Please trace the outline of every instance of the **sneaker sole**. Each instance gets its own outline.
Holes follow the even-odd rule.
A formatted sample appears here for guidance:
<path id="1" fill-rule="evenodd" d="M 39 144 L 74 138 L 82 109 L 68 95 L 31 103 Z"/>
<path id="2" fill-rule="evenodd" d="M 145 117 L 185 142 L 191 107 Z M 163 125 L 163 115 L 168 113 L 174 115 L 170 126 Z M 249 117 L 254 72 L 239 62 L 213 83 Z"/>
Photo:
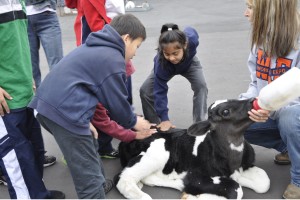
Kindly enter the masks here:
<path id="1" fill-rule="evenodd" d="M 48 163 L 43 165 L 44 167 L 48 167 L 53 165 L 57 162 L 55 161 L 56 162 Z"/>
<path id="2" fill-rule="evenodd" d="M 7 183 L 1 180 L 0 181 L 0 185 L 4 184 L 2 185 L 7 186 Z"/>
<path id="3" fill-rule="evenodd" d="M 64 158 L 63 156 L 61 159 L 61 160 L 64 165 L 67 166 L 67 163 L 65 159 Z"/>
<path id="4" fill-rule="evenodd" d="M 116 157 L 105 155 L 99 157 L 109 159 L 116 159 L 120 157 Z"/>
<path id="5" fill-rule="evenodd" d="M 292 163 L 289 161 L 282 161 L 274 160 L 274 163 L 278 165 L 288 165 Z"/>

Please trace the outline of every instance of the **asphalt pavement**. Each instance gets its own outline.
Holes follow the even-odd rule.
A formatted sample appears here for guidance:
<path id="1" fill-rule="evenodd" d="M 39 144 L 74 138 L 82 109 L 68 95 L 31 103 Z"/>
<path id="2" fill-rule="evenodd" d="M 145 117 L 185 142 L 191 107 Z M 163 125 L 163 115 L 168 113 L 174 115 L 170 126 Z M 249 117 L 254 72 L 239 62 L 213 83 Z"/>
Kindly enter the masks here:
<path id="1" fill-rule="evenodd" d="M 136 70 L 133 76 L 133 100 L 136 113 L 142 114 L 141 104 L 139 96 L 139 89 L 142 84 L 152 69 L 153 65 L 153 58 L 156 53 L 157 42 L 161 26 L 165 23 L 177 23 L 181 29 L 187 26 L 192 26 L 198 31 L 200 39 L 200 43 L 197 54 L 204 69 L 204 72 L 208 86 L 208 106 L 216 100 L 237 98 L 239 94 L 247 90 L 250 79 L 249 73 L 247 67 L 247 60 L 250 49 L 249 39 L 250 31 L 250 27 L 249 23 L 243 14 L 246 7 L 245 0 L 147 0 L 152 9 L 144 12 L 131 12 L 135 15 L 142 21 L 146 28 L 147 34 L 147 38 L 138 50 L 133 60 Z M 269 191 L 264 194 L 258 194 L 248 188 L 243 188 L 245 199 L 281 199 L 284 191 L 290 180 L 289 166 L 281 166 L 274 164 L 273 159 L 276 152 L 270 149 L 254 146 L 256 153 L 256 165 L 264 169 L 271 179 L 271 186 Z M 193 94 L 188 81 L 182 77 L 176 76 L 169 82 L 169 112 L 171 121 L 179 128 L 188 128 L 192 123 L 192 98 Z M 52 135 L 44 130 L 43 132 L 46 149 L 48 155 L 53 155 L 57 157 L 57 163 L 50 167 L 44 169 L 44 180 L 47 188 L 64 191 L 68 199 L 76 199 L 77 197 L 69 171 L 66 165 L 61 161 L 62 155 Z M 62 30 L 64 54 L 66 55 L 76 47 L 73 25 L 76 15 L 65 15 L 59 17 Z M 155 199 L 180 199 L 181 193 L 173 189 L 157 187 L 144 186 L 142 189 Z M 106 177 L 112 179 L 121 169 L 120 164 L 118 159 L 113 160 L 103 159 Z M 125 199 L 115 188 L 107 194 L 107 199 Z M 43 49 L 41 52 L 41 64 L 43 76 L 47 74 L 48 68 Z M 6 186 L 0 185 L 0 198 L 5 199 L 9 198 Z M 112 142 L 116 148 L 119 141 L 115 140 Z"/>

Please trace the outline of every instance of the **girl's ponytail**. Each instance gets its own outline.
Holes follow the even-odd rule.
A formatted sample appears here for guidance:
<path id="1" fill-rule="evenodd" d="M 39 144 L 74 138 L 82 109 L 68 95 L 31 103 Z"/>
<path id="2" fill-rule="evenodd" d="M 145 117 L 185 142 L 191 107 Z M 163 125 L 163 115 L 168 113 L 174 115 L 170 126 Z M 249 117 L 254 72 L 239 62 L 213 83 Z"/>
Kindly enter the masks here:
<path id="1" fill-rule="evenodd" d="M 175 30 L 179 30 L 179 28 L 177 24 L 169 23 L 168 24 L 164 24 L 161 29 L 161 34 L 167 31 Z"/>

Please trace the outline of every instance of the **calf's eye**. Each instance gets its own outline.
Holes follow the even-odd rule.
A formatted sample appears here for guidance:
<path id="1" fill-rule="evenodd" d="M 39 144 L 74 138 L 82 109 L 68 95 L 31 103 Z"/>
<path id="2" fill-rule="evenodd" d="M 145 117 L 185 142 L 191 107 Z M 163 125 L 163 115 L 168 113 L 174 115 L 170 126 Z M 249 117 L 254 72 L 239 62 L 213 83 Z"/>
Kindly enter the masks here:
<path id="1" fill-rule="evenodd" d="M 222 115 L 224 116 L 228 116 L 230 112 L 228 111 L 230 110 L 226 109 L 222 111 Z"/>

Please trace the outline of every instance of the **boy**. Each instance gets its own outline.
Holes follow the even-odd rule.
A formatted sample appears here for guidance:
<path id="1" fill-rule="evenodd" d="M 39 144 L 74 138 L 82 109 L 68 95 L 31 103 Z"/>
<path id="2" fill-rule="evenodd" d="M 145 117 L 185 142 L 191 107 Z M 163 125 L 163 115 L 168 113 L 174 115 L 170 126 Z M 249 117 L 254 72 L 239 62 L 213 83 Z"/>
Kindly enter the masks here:
<path id="1" fill-rule="evenodd" d="M 100 31 L 91 33 L 84 44 L 80 46 L 62 59 L 57 65 L 46 77 L 38 89 L 36 95 L 29 105 L 38 112 L 37 118 L 46 129 L 53 134 L 68 164 L 74 182 L 78 197 L 92 199 L 92 198 L 103 199 L 106 197 L 103 189 L 104 179 L 99 158 L 97 155 L 98 146 L 97 141 L 97 132 L 90 122 L 95 110 L 96 105 L 100 102 L 111 114 L 111 118 L 126 128 L 135 128 L 137 131 L 150 128 L 150 123 L 142 118 L 137 116 L 133 113 L 130 105 L 127 100 L 126 77 L 125 65 L 135 54 L 136 50 L 146 38 L 145 28 L 139 20 L 134 16 L 130 14 L 124 14 L 116 17 Z M 92 129 L 94 137 L 90 134 Z"/>

